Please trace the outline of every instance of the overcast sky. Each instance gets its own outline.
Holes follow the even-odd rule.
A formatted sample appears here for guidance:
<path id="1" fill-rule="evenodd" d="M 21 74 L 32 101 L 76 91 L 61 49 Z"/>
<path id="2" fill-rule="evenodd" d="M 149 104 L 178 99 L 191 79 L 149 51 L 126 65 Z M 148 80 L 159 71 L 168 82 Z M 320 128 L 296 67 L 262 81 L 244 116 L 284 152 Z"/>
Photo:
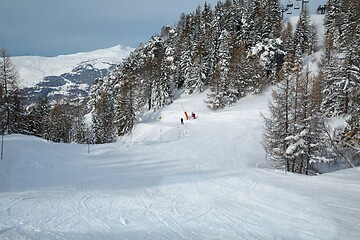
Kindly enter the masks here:
<path id="1" fill-rule="evenodd" d="M 1 14 L 0 27 L 0 48 L 6 48 L 10 56 L 29 55 L 54 56 L 111 47 L 119 44 L 132 47 L 136 47 L 141 43 L 145 42 L 153 35 L 160 32 L 162 26 L 167 24 L 173 25 L 178 22 L 181 13 L 193 12 L 199 4 L 203 6 L 204 2 L 209 2 L 213 8 L 219 0 L 92 0 L 0 0 L 0 10 Z"/>
<path id="2" fill-rule="evenodd" d="M 173 25 L 178 22 L 181 13 L 193 12 L 200 3 L 202 7 L 205 0 L 0 0 L 0 10 L 1 14 L 0 27 L 0 48 L 6 48 L 11 56 L 26 55 L 35 55 L 50 56 L 73 53 L 111 47 L 120 44 L 136 48 L 140 43 L 145 42 L 154 34 L 160 32 L 162 26 L 168 24 Z M 207 0 L 213 8 L 218 0 Z"/>

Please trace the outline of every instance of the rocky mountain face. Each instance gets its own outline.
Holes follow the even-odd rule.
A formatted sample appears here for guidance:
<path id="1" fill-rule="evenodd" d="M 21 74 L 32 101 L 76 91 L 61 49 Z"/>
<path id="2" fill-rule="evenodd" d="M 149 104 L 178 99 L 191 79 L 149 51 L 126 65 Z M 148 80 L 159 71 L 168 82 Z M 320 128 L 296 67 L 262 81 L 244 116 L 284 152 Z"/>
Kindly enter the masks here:
<path id="1" fill-rule="evenodd" d="M 109 70 L 118 64 L 129 55 L 133 48 L 119 45 L 111 48 L 95 50 L 95 51 L 50 57 L 29 56 L 13 57 L 12 61 L 16 68 L 19 74 L 19 85 L 24 96 L 26 96 L 25 103 L 29 105 L 35 102 L 41 97 L 47 97 L 51 102 L 64 99 L 69 100 L 73 100 L 78 98 L 82 99 L 87 98 L 90 89 L 95 80 L 106 76 Z"/>
<path id="2" fill-rule="evenodd" d="M 24 96 L 27 96 L 26 100 L 26 104 L 31 104 L 37 101 L 41 97 L 47 96 L 50 101 L 55 101 L 63 99 L 73 100 L 77 98 L 85 98 L 89 95 L 90 88 L 93 83 L 95 79 L 100 78 L 106 75 L 109 69 L 99 69 L 90 64 L 85 64 L 83 65 L 75 66 L 73 70 L 68 73 L 64 73 L 58 76 L 55 75 L 45 76 L 42 81 L 38 82 L 34 86 L 22 88 L 22 92 Z M 108 68 L 110 68 L 117 64 L 113 64 Z"/>

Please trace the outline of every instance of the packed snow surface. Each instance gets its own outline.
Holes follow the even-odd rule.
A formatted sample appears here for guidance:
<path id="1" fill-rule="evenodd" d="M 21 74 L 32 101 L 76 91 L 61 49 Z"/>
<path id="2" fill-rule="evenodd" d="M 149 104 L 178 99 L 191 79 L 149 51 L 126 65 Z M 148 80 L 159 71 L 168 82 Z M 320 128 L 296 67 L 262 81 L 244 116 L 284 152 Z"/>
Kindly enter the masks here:
<path id="1" fill-rule="evenodd" d="M 49 76 L 59 76 L 65 73 L 70 73 L 76 66 L 89 64 L 98 69 L 108 69 L 111 65 L 119 62 L 126 58 L 133 49 L 133 48 L 118 45 L 110 48 L 95 50 L 95 51 L 79 53 L 67 55 L 62 55 L 54 57 L 30 56 L 26 56 L 12 57 L 11 60 L 19 74 L 19 83 L 21 87 L 31 87 L 43 80 L 44 77 Z"/>
<path id="2" fill-rule="evenodd" d="M 312 177 L 278 171 L 271 168 L 261 144 L 263 129 L 263 122 L 260 113 L 267 114 L 267 103 L 270 95 L 270 91 L 259 96 L 249 96 L 241 100 L 234 107 L 214 112 L 206 108 L 204 101 L 206 94 L 184 95 L 169 106 L 160 111 L 147 114 L 136 127 L 132 134 L 112 144 L 91 145 L 57 144 L 33 137 L 17 135 L 5 136 L 4 149 L 4 159 L 0 161 L 0 239 L 194 239 L 360 239 L 360 168 L 350 169 Z M 189 112 L 193 111 L 199 116 L 180 125 L 180 119 L 183 115 L 183 108 Z"/>

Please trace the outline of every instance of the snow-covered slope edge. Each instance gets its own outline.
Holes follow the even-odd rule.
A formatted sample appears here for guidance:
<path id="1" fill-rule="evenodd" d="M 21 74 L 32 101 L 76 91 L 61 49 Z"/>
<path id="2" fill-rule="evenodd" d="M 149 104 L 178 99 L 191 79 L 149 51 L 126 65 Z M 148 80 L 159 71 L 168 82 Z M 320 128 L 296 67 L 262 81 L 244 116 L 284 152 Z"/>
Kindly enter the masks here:
<path id="1" fill-rule="evenodd" d="M 214 112 L 206 108 L 204 101 L 207 93 L 182 96 L 171 105 L 144 117 L 133 133 L 116 143 L 90 146 L 88 155 L 88 145 L 55 144 L 34 137 L 15 135 L 5 137 L 5 157 L 0 163 L 0 239 L 229 239 L 360 239 L 359 228 L 360 217 L 358 204 L 360 200 L 360 168 L 346 170 L 314 177 L 292 174 L 265 168 L 267 161 L 261 143 L 263 131 L 263 122 L 260 112 L 266 114 L 270 90 L 261 95 L 244 97 L 234 107 Z M 199 117 L 194 120 L 186 121 L 184 125 L 179 124 L 184 108 L 188 112 L 194 111 Z"/>
<path id="2" fill-rule="evenodd" d="M 12 57 L 11 60 L 19 74 L 19 83 L 21 87 L 31 87 L 43 80 L 47 76 L 59 76 L 62 74 L 71 72 L 76 66 L 89 64 L 98 69 L 108 69 L 110 66 L 119 62 L 124 58 L 128 56 L 131 51 L 133 51 L 133 48 L 118 45 L 113 47 L 105 49 L 101 49 L 89 52 L 78 53 L 69 55 L 62 55 L 54 57 L 26 56 Z"/>

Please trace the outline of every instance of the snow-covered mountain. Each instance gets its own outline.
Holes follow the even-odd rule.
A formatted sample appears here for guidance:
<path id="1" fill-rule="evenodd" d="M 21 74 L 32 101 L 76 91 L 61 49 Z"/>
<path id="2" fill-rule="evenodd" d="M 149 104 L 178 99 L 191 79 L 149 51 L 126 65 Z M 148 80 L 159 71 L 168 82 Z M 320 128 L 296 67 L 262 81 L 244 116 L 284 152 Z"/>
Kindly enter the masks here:
<path id="1" fill-rule="evenodd" d="M 100 49 L 95 51 L 52 57 L 28 56 L 13 57 L 12 62 L 15 66 L 19 74 L 19 84 L 30 101 L 36 100 L 37 97 L 46 95 L 51 99 L 59 99 L 65 96 L 71 98 L 79 96 L 86 96 L 90 86 L 94 79 L 98 78 L 107 74 L 108 69 L 120 62 L 129 55 L 133 48 L 118 45 L 111 48 L 105 49 Z"/>

